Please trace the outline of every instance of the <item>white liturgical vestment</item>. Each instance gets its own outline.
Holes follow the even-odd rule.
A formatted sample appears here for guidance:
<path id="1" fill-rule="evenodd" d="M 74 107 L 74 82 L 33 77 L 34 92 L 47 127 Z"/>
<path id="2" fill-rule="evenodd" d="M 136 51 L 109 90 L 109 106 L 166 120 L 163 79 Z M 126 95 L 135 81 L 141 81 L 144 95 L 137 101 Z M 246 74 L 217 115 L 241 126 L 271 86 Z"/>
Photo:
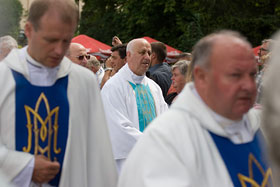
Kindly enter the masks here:
<path id="1" fill-rule="evenodd" d="M 119 180 L 119 187 L 156 187 L 154 186 L 166 187 L 233 187 L 234 185 L 226 165 L 210 133 L 213 133 L 234 146 L 245 145 L 251 142 L 260 126 L 260 120 L 259 111 L 252 109 L 245 115 L 241 121 L 235 122 L 224 118 L 213 112 L 200 98 L 197 94 L 193 82 L 187 84 L 170 109 L 158 118 L 154 120 L 146 130 L 131 152 L 124 165 Z M 245 169 L 251 166 L 247 164 L 244 164 Z M 268 172 L 268 179 L 272 176 Z M 247 155 L 244 160 L 248 161 Z"/>
<path id="2" fill-rule="evenodd" d="M 65 57 L 60 64 L 56 73 L 51 71 L 48 73 L 56 75 L 54 82 L 68 75 L 67 97 L 69 104 L 69 114 L 68 135 L 59 184 L 60 187 L 77 186 L 89 186 L 98 187 L 102 186 L 107 187 L 116 185 L 117 175 L 112 153 L 109 136 L 107 128 L 97 81 L 95 75 L 87 69 L 73 63 L 69 59 Z M 24 76 L 25 79 L 30 82 L 30 74 L 27 60 L 20 55 L 20 50 L 13 50 L 0 64 L 0 84 L 1 88 L 0 97 L 0 166 L 3 172 L 11 182 L 22 171 L 26 168 L 28 164 L 34 156 L 30 153 L 15 150 L 15 146 L 16 142 L 15 137 L 15 113 L 16 109 L 15 102 L 15 90 L 16 84 L 13 75 L 12 70 Z"/>
<path id="3" fill-rule="evenodd" d="M 139 129 L 139 123 L 138 112 L 135 93 L 132 87 L 129 83 L 138 84 L 148 85 L 152 94 L 156 111 L 156 117 L 168 109 L 168 107 L 164 100 L 160 87 L 153 81 L 145 76 L 138 76 L 133 73 L 129 67 L 127 63 L 125 66 L 120 69 L 118 73 L 108 80 L 102 89 L 101 94 L 104 105 L 105 112 L 108 125 L 113 149 L 114 157 L 117 162 L 119 170 L 120 170 L 123 160 L 126 159 L 129 153 L 133 147 L 136 142 L 142 134 Z M 117 161 L 120 160 L 120 163 Z"/>

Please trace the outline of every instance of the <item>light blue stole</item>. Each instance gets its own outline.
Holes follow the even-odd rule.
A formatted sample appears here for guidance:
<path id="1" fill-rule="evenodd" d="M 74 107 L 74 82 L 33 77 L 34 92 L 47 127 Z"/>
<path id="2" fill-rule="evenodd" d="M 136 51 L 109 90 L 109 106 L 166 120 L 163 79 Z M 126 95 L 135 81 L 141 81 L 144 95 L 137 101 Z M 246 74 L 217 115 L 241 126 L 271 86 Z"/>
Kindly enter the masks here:
<path id="1" fill-rule="evenodd" d="M 155 105 L 154 100 L 149 87 L 148 85 L 138 84 L 133 84 L 133 83 L 129 81 L 129 83 L 133 89 L 135 93 L 137 106 L 138 112 L 139 124 L 139 128 L 142 133 L 144 130 L 148 125 L 156 116 Z"/>

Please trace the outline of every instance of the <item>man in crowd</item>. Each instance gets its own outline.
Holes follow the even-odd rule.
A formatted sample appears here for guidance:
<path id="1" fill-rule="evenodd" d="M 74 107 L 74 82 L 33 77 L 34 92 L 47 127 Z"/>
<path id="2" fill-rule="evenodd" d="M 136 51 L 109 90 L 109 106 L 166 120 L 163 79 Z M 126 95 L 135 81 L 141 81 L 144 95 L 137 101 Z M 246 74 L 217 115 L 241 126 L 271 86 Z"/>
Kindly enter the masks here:
<path id="1" fill-rule="evenodd" d="M 151 44 L 152 49 L 151 62 L 151 67 L 149 68 L 150 78 L 154 80 L 160 87 L 162 91 L 163 95 L 164 99 L 165 98 L 169 89 L 171 85 L 172 81 L 171 79 L 172 75 L 171 69 L 168 64 L 163 62 L 165 59 L 167 55 L 166 46 L 161 42 L 154 42 L 152 43 Z"/>
<path id="2" fill-rule="evenodd" d="M 119 171 L 132 148 L 144 130 L 153 119 L 167 109 L 167 105 L 164 101 L 160 87 L 153 81 L 145 76 L 145 74 L 150 65 L 151 45 L 144 39 L 134 39 L 127 44 L 127 64 L 115 75 L 110 79 L 107 82 L 104 86 L 101 92 L 102 98 L 104 104 L 105 112 L 109 128 L 111 140 L 113 148 L 114 157 Z"/>
<path id="3" fill-rule="evenodd" d="M 119 44 L 121 45 L 117 45 L 111 48 L 112 53 L 110 58 L 111 62 L 111 67 L 107 67 L 106 65 L 106 71 L 101 84 L 103 88 L 103 86 L 108 80 L 110 78 L 116 73 L 125 65 L 126 61 L 126 44 Z"/>
<path id="4" fill-rule="evenodd" d="M 259 57 L 258 62 L 259 60 L 259 64 L 260 70 L 257 75 L 256 77 L 257 87 L 257 96 L 256 103 L 259 104 L 261 103 L 262 97 L 262 93 L 263 81 L 264 73 L 265 73 L 268 66 L 268 62 L 271 55 L 271 49 L 275 41 L 274 41 L 271 39 L 264 39 L 258 53 Z"/>
<path id="5" fill-rule="evenodd" d="M 28 39 L 28 46 L 19 50 L 13 50 L 0 64 L 0 84 L 1 88 L 0 97 L 0 158 L 1 168 L 9 180 L 16 186 L 24 187 L 31 186 L 53 186 L 68 187 L 87 186 L 104 187 L 115 186 L 117 175 L 106 124 L 98 86 L 94 74 L 87 70 L 73 63 L 64 56 L 68 48 L 77 26 L 79 17 L 78 8 L 73 0 L 34 0 L 29 10 L 29 14 L 25 29 L 25 33 Z"/>
<path id="6" fill-rule="evenodd" d="M 264 39 L 262 42 L 262 44 L 258 52 L 258 55 L 261 60 L 262 55 L 263 56 L 266 55 L 270 52 L 270 47 L 271 49 L 270 45 L 272 41 L 271 39 Z"/>
<path id="7" fill-rule="evenodd" d="M 100 87 L 102 79 L 103 79 L 104 75 L 104 70 L 101 65 L 99 61 L 95 56 L 91 55 L 90 54 L 90 59 L 88 61 L 86 65 L 87 68 L 94 72 L 97 78 L 97 79 L 99 86 Z"/>
<path id="8" fill-rule="evenodd" d="M 2 61 L 9 53 L 12 49 L 17 48 L 18 48 L 18 45 L 16 40 L 12 37 L 8 35 L 1 37 L 0 38 L 0 61 Z"/>
<path id="9" fill-rule="evenodd" d="M 87 54 L 87 52 L 86 48 L 82 45 L 78 43 L 71 43 L 69 47 L 69 49 L 66 54 L 67 57 L 73 62 L 82 66 L 86 67 L 87 63 L 90 58 L 90 55 Z"/>
<path id="10" fill-rule="evenodd" d="M 119 187 L 159 186 L 163 187 L 172 186 L 207 186 L 212 187 L 221 186 L 226 187 L 251 185 L 256 186 L 260 185 L 267 186 L 271 180 L 271 170 L 265 163 L 261 148 L 263 140 L 258 113 L 254 109 L 250 110 L 254 103 L 256 95 L 256 89 L 255 76 L 257 71 L 254 55 L 250 44 L 237 33 L 230 31 L 221 31 L 202 38 L 194 47 L 193 58 L 194 68 L 193 73 L 194 81 L 187 84 L 170 109 L 154 121 L 137 143 L 127 160 L 119 180 Z"/>

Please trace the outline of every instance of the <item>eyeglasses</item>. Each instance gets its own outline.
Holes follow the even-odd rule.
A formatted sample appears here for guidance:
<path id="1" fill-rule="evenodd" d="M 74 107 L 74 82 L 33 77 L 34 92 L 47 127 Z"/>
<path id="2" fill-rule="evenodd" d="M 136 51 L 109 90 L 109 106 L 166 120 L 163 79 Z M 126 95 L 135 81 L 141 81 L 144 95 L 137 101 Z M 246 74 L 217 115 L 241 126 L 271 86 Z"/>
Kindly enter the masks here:
<path id="1" fill-rule="evenodd" d="M 83 55 L 79 56 L 76 56 L 77 59 L 82 60 L 85 58 L 88 60 L 90 59 L 90 55 Z"/>

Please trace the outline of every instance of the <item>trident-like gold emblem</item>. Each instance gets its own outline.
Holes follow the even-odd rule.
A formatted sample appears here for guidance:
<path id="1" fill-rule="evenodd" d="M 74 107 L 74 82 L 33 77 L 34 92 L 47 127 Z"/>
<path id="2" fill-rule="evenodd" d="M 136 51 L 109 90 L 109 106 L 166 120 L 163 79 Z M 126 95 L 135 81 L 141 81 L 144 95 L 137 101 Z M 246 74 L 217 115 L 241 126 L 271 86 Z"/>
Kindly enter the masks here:
<path id="1" fill-rule="evenodd" d="M 269 183 L 269 178 L 270 178 L 272 182 L 272 172 L 271 168 L 268 168 L 267 171 L 264 171 L 264 170 L 260 164 L 253 155 L 253 154 L 250 153 L 249 156 L 249 160 L 248 164 L 249 170 L 249 175 L 248 177 L 243 175 L 239 173 L 238 176 L 239 179 L 242 187 L 247 187 L 246 183 L 250 184 L 250 187 L 267 187 Z M 255 164 L 257 168 L 258 168 L 262 175 L 263 176 L 263 180 L 261 184 L 259 184 L 254 180 L 253 169 L 253 164 Z"/>
<path id="2" fill-rule="evenodd" d="M 45 154 L 47 151 L 48 159 L 51 160 L 51 152 L 52 136 L 54 131 L 53 142 L 53 150 L 55 154 L 59 154 L 62 150 L 59 148 L 57 148 L 58 124 L 58 120 L 59 108 L 58 106 L 53 109 L 50 112 L 50 107 L 47 99 L 44 93 L 41 93 L 36 103 L 35 110 L 33 110 L 30 106 L 24 105 L 27 119 L 28 139 L 28 143 L 27 147 L 23 147 L 23 151 L 25 152 L 29 152 L 31 151 L 32 143 L 32 135 L 33 137 L 32 128 L 33 128 L 35 138 L 34 147 L 34 155 L 41 154 Z M 47 116 L 44 120 L 38 113 L 38 111 L 41 103 L 43 103 L 45 106 L 47 112 Z M 43 142 L 45 142 L 47 137 L 48 135 L 48 139 L 47 146 L 42 148 L 39 144 L 39 139 Z M 53 126 L 52 124 L 52 116 L 55 115 L 54 122 Z M 33 125 L 32 123 L 31 118 L 31 114 L 33 114 Z"/>

